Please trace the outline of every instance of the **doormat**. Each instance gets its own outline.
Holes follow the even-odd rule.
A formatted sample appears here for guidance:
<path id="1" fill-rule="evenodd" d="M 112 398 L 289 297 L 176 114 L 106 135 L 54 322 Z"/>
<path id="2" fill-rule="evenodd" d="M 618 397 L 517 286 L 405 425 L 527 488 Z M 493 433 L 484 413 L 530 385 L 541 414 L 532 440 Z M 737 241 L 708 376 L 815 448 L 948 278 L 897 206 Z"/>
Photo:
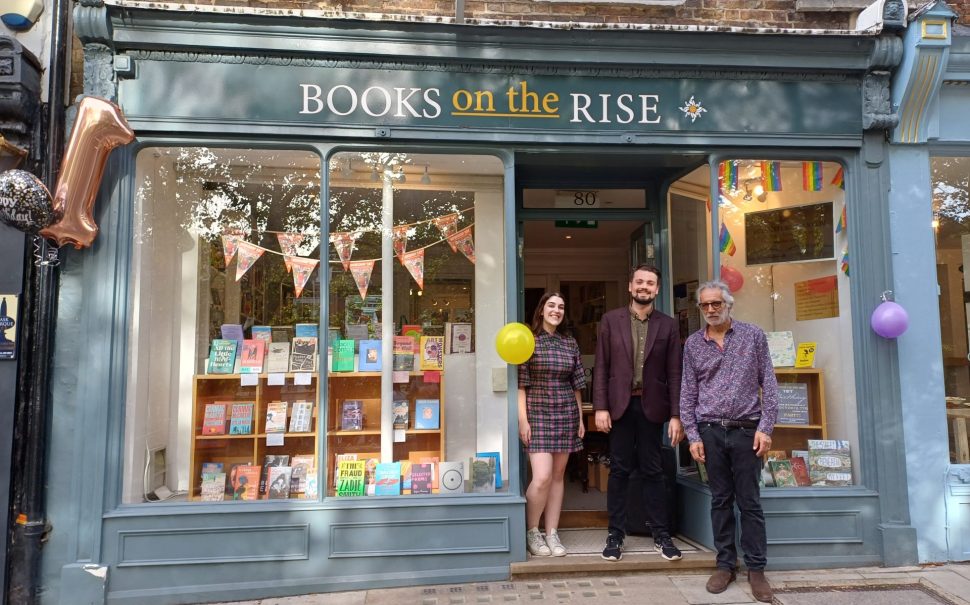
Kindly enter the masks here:
<path id="1" fill-rule="evenodd" d="M 959 605 L 921 584 L 908 584 L 804 587 L 794 588 L 778 588 L 774 590 L 774 602 L 780 605 Z"/>

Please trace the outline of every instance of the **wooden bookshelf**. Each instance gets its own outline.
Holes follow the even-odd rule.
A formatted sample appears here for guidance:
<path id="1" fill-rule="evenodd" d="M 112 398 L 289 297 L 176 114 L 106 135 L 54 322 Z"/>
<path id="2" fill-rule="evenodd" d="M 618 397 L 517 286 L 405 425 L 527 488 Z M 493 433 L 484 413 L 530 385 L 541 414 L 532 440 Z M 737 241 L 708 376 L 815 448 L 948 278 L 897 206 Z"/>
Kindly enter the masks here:
<path id="1" fill-rule="evenodd" d="M 801 383 L 807 385 L 808 403 L 808 424 L 776 424 L 772 437 L 772 450 L 784 450 L 790 453 L 791 449 L 800 450 L 807 450 L 807 439 L 827 439 L 826 406 L 825 401 L 824 374 L 823 370 L 814 368 L 775 368 L 775 375 L 779 384 L 790 383 Z"/>

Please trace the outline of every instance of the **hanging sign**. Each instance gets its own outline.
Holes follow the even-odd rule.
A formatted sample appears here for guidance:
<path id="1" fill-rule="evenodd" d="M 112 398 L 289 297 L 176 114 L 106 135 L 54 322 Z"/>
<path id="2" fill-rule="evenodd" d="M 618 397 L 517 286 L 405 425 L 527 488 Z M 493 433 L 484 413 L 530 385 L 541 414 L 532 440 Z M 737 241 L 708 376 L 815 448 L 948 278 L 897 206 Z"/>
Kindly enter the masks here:
<path id="1" fill-rule="evenodd" d="M 371 260 L 365 261 L 356 261 L 350 263 L 349 268 L 353 277 L 354 281 L 358 288 L 362 300 L 366 300 L 371 275 L 376 261 Z"/>

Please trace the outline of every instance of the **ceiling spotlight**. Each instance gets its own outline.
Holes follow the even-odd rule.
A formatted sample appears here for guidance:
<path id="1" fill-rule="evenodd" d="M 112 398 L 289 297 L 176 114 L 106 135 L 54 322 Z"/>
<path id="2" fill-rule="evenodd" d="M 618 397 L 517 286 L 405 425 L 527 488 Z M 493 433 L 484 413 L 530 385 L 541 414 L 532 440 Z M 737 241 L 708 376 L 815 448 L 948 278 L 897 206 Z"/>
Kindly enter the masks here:
<path id="1" fill-rule="evenodd" d="M 759 179 L 749 179 L 744 181 L 743 185 L 744 189 L 744 194 L 742 199 L 745 201 L 752 201 L 753 198 L 757 198 L 759 202 L 764 203 L 766 200 L 766 193 L 762 184 Z"/>
<path id="2" fill-rule="evenodd" d="M 425 165 L 423 174 L 420 180 L 421 183 L 425 185 L 431 185 L 431 178 L 429 174 L 429 166 Z"/>

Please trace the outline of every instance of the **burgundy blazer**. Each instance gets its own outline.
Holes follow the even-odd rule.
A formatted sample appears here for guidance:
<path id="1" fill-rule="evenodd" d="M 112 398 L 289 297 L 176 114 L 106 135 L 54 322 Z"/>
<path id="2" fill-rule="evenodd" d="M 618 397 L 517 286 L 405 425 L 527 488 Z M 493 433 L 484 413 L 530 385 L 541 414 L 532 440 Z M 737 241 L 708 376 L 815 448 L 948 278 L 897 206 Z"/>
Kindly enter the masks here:
<path id="1" fill-rule="evenodd" d="M 644 357 L 641 404 L 646 418 L 652 422 L 664 423 L 672 416 L 679 416 L 679 407 L 682 367 L 682 352 L 678 325 L 673 318 L 654 309 L 650 317 Z M 633 342 L 629 306 L 604 313 L 599 323 L 593 374 L 593 406 L 595 410 L 609 410 L 612 419 L 617 420 L 624 414 L 630 402 L 633 370 Z"/>

